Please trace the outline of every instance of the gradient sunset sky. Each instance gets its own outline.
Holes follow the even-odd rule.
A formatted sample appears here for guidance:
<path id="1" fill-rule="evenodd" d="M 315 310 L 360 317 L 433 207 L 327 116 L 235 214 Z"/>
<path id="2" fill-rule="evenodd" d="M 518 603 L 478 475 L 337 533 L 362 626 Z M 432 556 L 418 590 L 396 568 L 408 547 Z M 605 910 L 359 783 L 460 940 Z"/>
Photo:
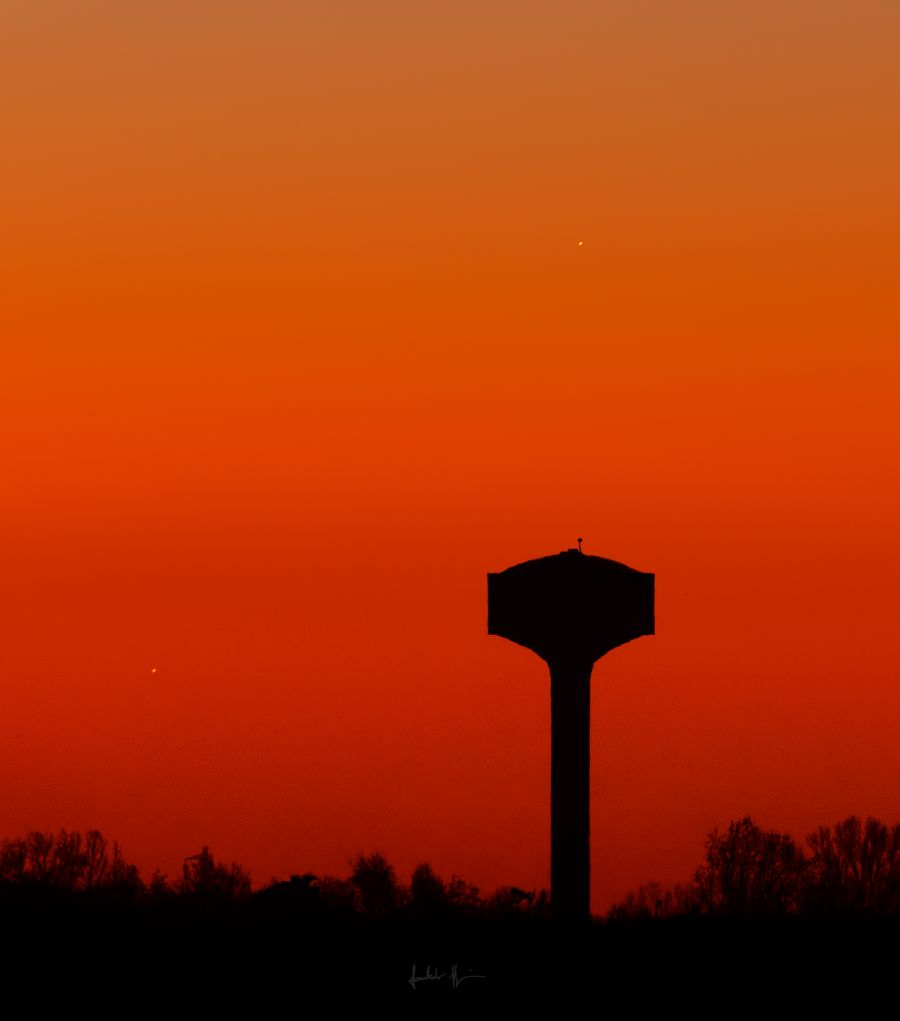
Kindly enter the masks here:
<path id="1" fill-rule="evenodd" d="M 900 385 L 900 7 L 892 0 L 453 0 L 83 0 L 7 0 L 0 35 L 4 154 L 0 168 L 1 437 L 0 837 L 49 828 L 99 828 L 144 869 L 178 874 L 182 858 L 203 846 L 246 865 L 257 884 L 295 872 L 347 874 L 350 854 L 381 849 L 403 878 L 422 860 L 484 888 L 549 886 L 549 677 L 538 657 L 486 632 L 486 573 L 575 545 L 656 574 L 657 635 L 617 649 L 595 667 L 592 691 L 592 907 L 598 912 L 643 881 L 688 879 L 709 829 L 744 815 L 798 836 L 853 812 L 900 820 Z"/>

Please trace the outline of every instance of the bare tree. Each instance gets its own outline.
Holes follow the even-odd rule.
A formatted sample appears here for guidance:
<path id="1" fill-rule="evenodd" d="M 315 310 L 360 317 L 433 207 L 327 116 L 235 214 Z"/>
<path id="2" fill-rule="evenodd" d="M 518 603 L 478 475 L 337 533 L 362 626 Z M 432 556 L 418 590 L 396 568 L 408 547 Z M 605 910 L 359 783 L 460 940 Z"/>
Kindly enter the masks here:
<path id="1" fill-rule="evenodd" d="M 382 854 L 377 851 L 369 855 L 358 853 L 350 862 L 352 870 L 350 881 L 357 890 L 361 908 L 367 914 L 378 916 L 389 914 L 398 907 L 401 898 L 393 867 Z"/>
<path id="2" fill-rule="evenodd" d="M 672 885 L 665 885 L 655 881 L 643 885 L 636 891 L 627 893 L 623 901 L 612 906 L 607 916 L 613 920 L 636 920 L 656 918 L 668 918 L 697 913 L 700 908 L 700 894 L 697 886 L 689 883 L 680 883 Z"/>
<path id="3" fill-rule="evenodd" d="M 411 909 L 415 914 L 427 917 L 435 917 L 443 915 L 449 910 L 449 904 L 446 886 L 444 882 L 433 870 L 428 862 L 418 865 L 412 874 L 410 883 Z"/>
<path id="4" fill-rule="evenodd" d="M 14 838 L 12 839 L 4 839 L 0 848 L 0 881 L 8 883 L 19 884 L 25 881 L 27 867 L 28 849 L 26 840 L 22 838 Z"/>
<path id="5" fill-rule="evenodd" d="M 31 831 L 23 838 L 5 839 L 0 847 L 0 881 L 22 885 L 32 885 L 76 892 L 109 890 L 115 886 L 120 894 L 127 891 L 135 894 L 143 888 L 137 867 L 125 861 L 117 844 L 113 842 L 111 852 L 108 842 L 98 830 L 85 832 L 60 830 L 56 832 Z"/>
<path id="6" fill-rule="evenodd" d="M 715 830 L 706 839 L 706 864 L 699 869 L 695 877 L 702 909 L 709 912 L 732 914 L 759 914 L 780 913 L 793 910 L 799 905 L 802 879 L 806 862 L 802 851 L 788 834 L 762 830 L 748 816 L 738 821 L 732 821 L 724 835 Z"/>
<path id="7" fill-rule="evenodd" d="M 900 910 L 900 825 L 888 826 L 878 819 L 869 817 L 864 824 L 854 815 L 832 826 L 821 826 L 808 837 L 807 841 L 813 853 L 806 892 L 808 906 L 813 910 L 871 913 L 885 913 Z"/>

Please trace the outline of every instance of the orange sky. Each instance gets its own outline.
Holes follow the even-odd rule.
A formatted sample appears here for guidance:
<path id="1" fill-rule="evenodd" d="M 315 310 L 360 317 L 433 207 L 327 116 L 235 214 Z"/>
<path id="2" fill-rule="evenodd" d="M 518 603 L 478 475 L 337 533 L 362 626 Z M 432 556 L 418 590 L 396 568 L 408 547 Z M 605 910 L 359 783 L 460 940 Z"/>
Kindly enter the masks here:
<path id="1" fill-rule="evenodd" d="M 486 573 L 575 544 L 657 575 L 657 634 L 612 652 L 594 671 L 592 736 L 593 909 L 600 910 L 642 881 L 688 878 L 708 830 L 742 814 L 800 835 L 852 812 L 900 819 L 900 563 L 898 471 L 900 83 L 895 68 L 900 9 L 890 1 L 615 2 L 178 0 L 80 3 L 21 0 L 8 4 L 0 50 L 4 143 L 0 180 L 0 403 L 3 543 L 0 547 L 0 836 L 37 828 L 101 828 L 146 870 L 176 871 L 202 844 L 249 867 L 256 883 L 302 871 L 345 873 L 351 853 L 380 848 L 406 877 L 419 860 L 483 886 L 549 884 L 549 678 L 540 659 L 486 632 Z"/>

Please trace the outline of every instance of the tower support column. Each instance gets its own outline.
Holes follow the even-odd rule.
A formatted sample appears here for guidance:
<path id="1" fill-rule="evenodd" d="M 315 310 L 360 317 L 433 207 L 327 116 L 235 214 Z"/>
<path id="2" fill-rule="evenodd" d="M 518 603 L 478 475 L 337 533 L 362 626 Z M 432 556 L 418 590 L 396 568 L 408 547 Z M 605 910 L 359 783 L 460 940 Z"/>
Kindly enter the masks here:
<path id="1" fill-rule="evenodd" d="M 555 916 L 569 920 L 587 920 L 590 916 L 590 827 L 589 823 L 590 767 L 590 681 L 593 664 L 557 658 L 550 663 L 551 683 L 551 905 Z"/>

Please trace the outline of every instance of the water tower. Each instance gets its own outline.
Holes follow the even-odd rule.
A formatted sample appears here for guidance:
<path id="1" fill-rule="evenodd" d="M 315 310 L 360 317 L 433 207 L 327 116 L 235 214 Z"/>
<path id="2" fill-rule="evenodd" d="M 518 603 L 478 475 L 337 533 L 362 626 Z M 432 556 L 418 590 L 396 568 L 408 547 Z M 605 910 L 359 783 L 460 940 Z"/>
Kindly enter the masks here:
<path id="1" fill-rule="evenodd" d="M 590 912 L 589 785 L 590 729 L 590 681 L 594 662 L 611 650 L 638 637 L 654 634 L 654 575 L 635 570 L 615 561 L 582 553 L 580 548 L 521 563 L 498 573 L 488 574 L 488 633 L 501 636 L 533 651 L 549 664 L 551 685 L 551 905 L 556 916 L 567 919 L 588 919 Z"/>

